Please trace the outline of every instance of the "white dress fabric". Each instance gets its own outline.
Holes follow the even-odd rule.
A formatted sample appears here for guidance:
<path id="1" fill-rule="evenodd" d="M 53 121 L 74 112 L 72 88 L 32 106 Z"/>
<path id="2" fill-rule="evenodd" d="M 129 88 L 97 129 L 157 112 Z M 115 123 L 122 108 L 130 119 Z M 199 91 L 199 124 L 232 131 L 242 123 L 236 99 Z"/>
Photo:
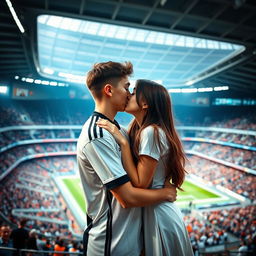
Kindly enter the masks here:
<path id="1" fill-rule="evenodd" d="M 184 223 L 180 209 L 174 203 L 168 202 L 164 202 L 159 204 L 143 208 L 143 223 L 145 254 L 147 256 L 190 256 L 194 255 L 186 227 Z M 160 137 L 161 150 L 154 135 L 154 128 L 150 126 L 142 130 L 139 154 L 142 155 L 146 155 L 158 160 L 158 164 L 156 168 L 151 187 L 152 189 L 162 188 L 165 181 L 165 176 L 164 161 L 166 161 L 165 155 L 168 149 L 166 137 L 162 129 L 158 129 Z"/>

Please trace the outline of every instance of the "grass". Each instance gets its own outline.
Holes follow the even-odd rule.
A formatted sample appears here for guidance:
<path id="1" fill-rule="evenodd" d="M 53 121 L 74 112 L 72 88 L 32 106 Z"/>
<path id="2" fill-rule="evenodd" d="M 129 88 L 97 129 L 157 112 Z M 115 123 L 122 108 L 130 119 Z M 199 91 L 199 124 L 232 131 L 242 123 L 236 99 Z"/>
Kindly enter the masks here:
<path id="1" fill-rule="evenodd" d="M 63 178 L 63 181 L 66 186 L 70 192 L 77 203 L 80 207 L 83 212 L 86 212 L 86 208 L 83 191 L 81 184 L 81 182 L 79 178 Z"/>
<path id="2" fill-rule="evenodd" d="M 182 187 L 184 191 L 178 191 L 178 202 L 183 201 L 189 201 L 192 199 L 200 200 L 201 199 L 215 198 L 219 198 L 220 196 L 213 193 L 194 184 L 188 181 L 185 181 L 182 186 Z"/>

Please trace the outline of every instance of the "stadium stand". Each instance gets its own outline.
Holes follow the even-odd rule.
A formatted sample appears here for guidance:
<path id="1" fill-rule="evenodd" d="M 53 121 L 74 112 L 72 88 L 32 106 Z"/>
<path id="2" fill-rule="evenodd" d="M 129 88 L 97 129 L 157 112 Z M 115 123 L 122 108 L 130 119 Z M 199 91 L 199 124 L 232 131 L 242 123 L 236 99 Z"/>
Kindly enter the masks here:
<path id="1" fill-rule="evenodd" d="M 58 237 L 65 237 L 71 240 L 75 233 L 79 234 L 81 231 L 72 213 L 68 208 L 63 197 L 51 177 L 53 175 L 61 175 L 74 172 L 76 168 L 76 162 L 74 157 L 59 158 L 55 157 L 48 157 L 24 162 L 13 169 L 10 175 L 4 178 L 4 185 L 1 185 L 1 191 L 0 199 L 3 203 L 1 207 L 1 211 L 6 219 L 15 224 L 22 218 L 28 218 L 28 229 L 36 229 L 38 233 L 47 239 L 51 239 L 51 245 L 54 249 L 54 240 Z M 202 178 L 215 186 L 219 185 L 249 199 L 252 204 L 244 208 L 238 207 L 230 210 L 216 211 L 207 211 L 202 218 L 193 211 L 193 215 L 185 215 L 184 218 L 195 252 L 202 249 L 227 243 L 232 235 L 245 242 L 252 248 L 252 241 L 255 235 L 255 224 L 254 220 L 256 191 L 256 176 L 195 155 L 190 155 L 188 165 L 189 173 Z M 5 118 L 9 121 L 8 126 L 23 125 L 38 125 L 27 130 L 16 129 L 18 130 L 7 129 L 0 133 L 1 152 L 0 156 L 1 170 L 2 174 L 19 159 L 31 155 L 59 152 L 75 152 L 76 148 L 75 144 L 81 128 L 82 121 L 79 117 L 83 113 L 77 113 L 78 119 L 73 123 L 73 118 L 67 118 L 57 122 L 69 114 L 61 109 L 54 109 L 54 115 L 49 115 L 46 119 L 35 113 L 42 112 L 42 108 L 50 104 L 35 104 L 33 110 L 27 109 L 23 106 L 24 113 L 17 110 L 17 106 L 13 107 L 1 106 L 1 111 L 5 113 Z M 186 151 L 199 152 L 211 157 L 249 168 L 255 169 L 255 151 L 218 144 L 219 141 L 255 147 L 255 137 L 251 135 L 232 134 L 228 132 L 200 131 L 195 131 L 192 138 L 204 138 L 212 141 L 206 143 L 201 141 L 189 141 L 187 136 L 182 136 Z M 219 122 L 206 123 L 201 124 L 197 122 L 198 127 L 208 127 L 233 128 L 247 130 L 254 129 L 255 125 L 250 123 L 254 118 L 248 117 L 244 118 L 236 118 Z M 244 218 L 244 213 L 248 216 L 245 226 L 240 225 L 234 229 L 231 222 L 223 221 L 228 216 L 239 216 L 237 223 Z M 78 124 L 77 128 L 66 129 L 64 126 Z M 39 125 L 53 125 L 49 130 Z M 15 115 L 15 121 L 10 121 L 10 115 Z M 22 115 L 29 117 L 29 121 L 22 119 Z M 61 124 L 63 129 L 54 129 Z M 187 133 L 181 128 L 180 133 Z M 70 108 L 69 113 L 76 111 Z M 129 121 L 123 119 L 124 124 Z M 70 225 L 67 220 L 72 220 Z M 44 108 L 44 112 L 50 112 Z M 248 231 L 243 235 L 245 229 Z M 247 225 L 251 229 L 246 229 Z M 46 209 L 54 209 L 49 211 Z"/>

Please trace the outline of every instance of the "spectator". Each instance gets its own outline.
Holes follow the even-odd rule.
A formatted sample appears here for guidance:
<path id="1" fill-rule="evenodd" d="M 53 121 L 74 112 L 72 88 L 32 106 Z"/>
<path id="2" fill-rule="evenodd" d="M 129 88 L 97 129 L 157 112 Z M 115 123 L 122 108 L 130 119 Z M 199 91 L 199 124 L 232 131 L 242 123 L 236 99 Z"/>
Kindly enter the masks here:
<path id="1" fill-rule="evenodd" d="M 37 234 L 35 229 L 32 229 L 29 233 L 29 237 L 27 243 L 27 248 L 33 250 L 38 250 L 37 243 Z M 33 254 L 34 253 L 29 253 L 28 256 L 32 256 Z"/>
<path id="2" fill-rule="evenodd" d="M 78 247 L 78 243 L 74 241 L 72 241 L 72 244 L 70 248 L 69 247 L 69 252 L 79 252 Z"/>
<path id="3" fill-rule="evenodd" d="M 10 239 L 11 230 L 9 226 L 5 225 L 3 225 L 0 229 L 0 247 L 2 247 L 13 248 L 13 244 L 11 240 Z M 13 252 L 8 250 L 0 249 L 0 255 L 3 256 L 11 256 Z"/>
<path id="4" fill-rule="evenodd" d="M 19 250 L 27 248 L 27 241 L 29 237 L 29 233 L 28 232 L 25 228 L 27 220 L 26 219 L 22 219 L 19 224 L 18 228 L 13 230 L 11 233 L 11 236 L 10 236 L 13 241 L 13 247 Z M 16 253 L 17 256 L 20 253 Z"/>
<path id="5" fill-rule="evenodd" d="M 53 250 L 52 245 L 49 239 L 47 240 L 46 240 L 45 244 L 42 249 L 42 250 L 47 251 L 52 251 Z M 53 254 L 45 253 L 44 256 L 49 256 Z"/>
<path id="6" fill-rule="evenodd" d="M 66 249 L 65 244 L 64 246 L 64 241 L 63 239 L 59 239 L 61 240 L 57 241 L 54 247 L 54 251 L 60 252 L 64 252 Z M 64 254 L 56 253 L 54 253 L 53 256 L 64 256 Z"/>
<path id="7" fill-rule="evenodd" d="M 238 250 L 239 252 L 237 256 L 247 256 L 248 247 L 247 246 L 245 241 L 243 240 L 242 239 L 241 245 Z"/>

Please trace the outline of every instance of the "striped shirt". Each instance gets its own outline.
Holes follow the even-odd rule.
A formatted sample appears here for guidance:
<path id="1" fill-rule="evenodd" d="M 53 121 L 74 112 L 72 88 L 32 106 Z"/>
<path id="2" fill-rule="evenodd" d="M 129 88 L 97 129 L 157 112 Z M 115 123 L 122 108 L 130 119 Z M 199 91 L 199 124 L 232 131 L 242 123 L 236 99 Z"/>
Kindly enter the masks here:
<path id="1" fill-rule="evenodd" d="M 124 184 L 129 181 L 129 177 L 123 168 L 121 160 L 121 151 L 113 136 L 107 131 L 97 126 L 96 123 L 99 118 L 107 119 L 116 125 L 125 136 L 126 134 L 125 130 L 121 128 L 116 121 L 113 122 L 101 113 L 94 112 L 84 125 L 77 144 L 77 157 L 79 170 L 85 196 L 87 211 L 87 227 L 84 233 L 84 254 L 90 256 L 100 256 L 104 255 L 121 256 L 135 256 L 140 254 L 141 248 L 141 208 L 137 208 L 123 209 L 116 199 L 112 195 L 110 190 Z"/>

